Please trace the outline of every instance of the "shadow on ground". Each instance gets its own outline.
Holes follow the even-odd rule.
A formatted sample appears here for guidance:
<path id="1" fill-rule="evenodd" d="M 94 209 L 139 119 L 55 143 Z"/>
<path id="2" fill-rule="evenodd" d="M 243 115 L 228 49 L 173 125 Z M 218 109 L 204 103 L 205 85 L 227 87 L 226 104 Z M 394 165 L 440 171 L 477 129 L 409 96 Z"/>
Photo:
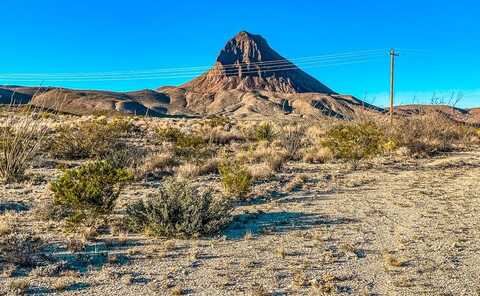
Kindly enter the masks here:
<path id="1" fill-rule="evenodd" d="M 356 222 L 355 220 L 343 218 L 331 219 L 315 214 L 296 212 L 270 212 L 266 213 L 262 212 L 251 214 L 252 213 L 241 214 L 234 217 L 234 220 L 230 226 L 224 231 L 224 235 L 229 239 L 241 239 L 248 233 L 256 234 L 279 233 L 297 230 L 304 230 L 313 228 L 319 225 L 328 225 L 354 223 Z"/>

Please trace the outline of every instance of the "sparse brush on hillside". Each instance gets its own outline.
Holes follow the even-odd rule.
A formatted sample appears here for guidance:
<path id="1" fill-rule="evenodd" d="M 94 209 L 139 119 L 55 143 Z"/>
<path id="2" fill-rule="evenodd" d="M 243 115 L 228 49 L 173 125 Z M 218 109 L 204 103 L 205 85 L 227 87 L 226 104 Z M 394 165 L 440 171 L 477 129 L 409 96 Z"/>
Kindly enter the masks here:
<path id="1" fill-rule="evenodd" d="M 50 154 L 55 157 L 65 159 L 103 158 L 107 156 L 116 150 L 122 149 L 125 145 L 121 138 L 126 136 L 132 128 L 130 122 L 125 119 L 118 118 L 110 122 L 104 119 L 84 121 L 77 126 L 62 125 L 56 131 L 50 146 Z"/>
<path id="2" fill-rule="evenodd" d="M 112 164 L 106 161 L 97 161 L 93 162 L 88 162 L 78 168 L 72 169 L 65 171 L 63 175 L 50 183 L 50 188 L 53 193 L 54 205 L 59 207 L 65 212 L 69 229 L 84 224 L 89 226 L 95 224 L 99 218 L 107 217 L 112 211 L 119 196 L 124 184 L 132 178 L 131 174 L 124 169 L 115 168 Z"/>
<path id="3" fill-rule="evenodd" d="M 47 118 L 39 116 L 41 109 L 36 107 L 26 106 L 26 112 L 15 114 L 11 114 L 3 118 L 0 124 L 0 177 L 3 182 L 12 182 L 21 179 L 24 175 L 26 169 L 30 166 L 32 161 L 44 142 L 48 131 Z M 14 106 L 10 106 L 7 111 L 14 111 Z"/>
<path id="4" fill-rule="evenodd" d="M 232 206 L 228 200 L 216 199 L 211 190 L 200 192 L 185 181 L 181 181 L 170 178 L 165 181 L 157 194 L 149 196 L 145 201 L 139 201 L 131 204 L 127 207 L 125 220 L 127 228 L 136 232 L 143 232 L 148 235 L 167 237 L 192 237 L 215 234 L 230 222 Z"/>
<path id="5" fill-rule="evenodd" d="M 334 126 L 327 131 L 322 141 L 322 145 L 330 150 L 335 157 L 351 161 L 355 165 L 362 159 L 373 157 L 382 153 L 383 151 L 384 136 L 381 130 L 374 123 L 368 122 L 366 123 L 342 123 Z"/>

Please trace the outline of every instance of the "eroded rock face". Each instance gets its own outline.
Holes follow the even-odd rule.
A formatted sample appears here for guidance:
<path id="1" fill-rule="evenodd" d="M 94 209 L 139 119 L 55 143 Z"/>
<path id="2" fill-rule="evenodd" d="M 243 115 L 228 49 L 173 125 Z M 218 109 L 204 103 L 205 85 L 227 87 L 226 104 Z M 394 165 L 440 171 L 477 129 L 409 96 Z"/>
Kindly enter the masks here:
<path id="1" fill-rule="evenodd" d="M 263 37 L 245 32 L 241 32 L 228 41 L 224 48 L 220 52 L 214 65 L 211 69 L 199 77 L 181 86 L 181 87 L 194 92 L 203 93 L 214 93 L 224 90 L 257 91 L 265 91 L 287 93 L 303 93 L 307 92 L 324 93 L 330 94 L 334 92 L 329 88 L 303 71 L 274 51 Z"/>

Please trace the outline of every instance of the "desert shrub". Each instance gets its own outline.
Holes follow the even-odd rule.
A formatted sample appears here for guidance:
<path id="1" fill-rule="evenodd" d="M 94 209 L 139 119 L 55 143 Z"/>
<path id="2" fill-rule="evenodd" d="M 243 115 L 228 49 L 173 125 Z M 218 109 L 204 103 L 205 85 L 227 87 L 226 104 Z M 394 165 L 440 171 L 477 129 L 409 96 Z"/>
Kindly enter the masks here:
<path id="1" fill-rule="evenodd" d="M 305 138 L 305 131 L 303 127 L 297 126 L 288 126 L 283 128 L 281 133 L 280 140 L 281 145 L 286 151 L 286 155 L 288 159 L 299 159 L 299 152 L 305 145 L 304 136 Z"/>
<path id="2" fill-rule="evenodd" d="M 138 179 L 147 177 L 156 176 L 167 173 L 171 173 L 175 167 L 179 164 L 177 160 L 173 151 L 169 151 L 158 152 L 144 157 L 140 164 L 134 168 L 134 176 Z"/>
<path id="3" fill-rule="evenodd" d="M 157 135 L 161 143 L 162 142 L 168 142 L 173 144 L 174 146 L 175 155 L 180 158 L 201 158 L 203 154 L 207 152 L 206 149 L 204 149 L 207 143 L 200 135 L 196 135 L 191 133 L 187 133 L 175 127 L 167 127 L 163 128 L 159 128 L 157 131 Z"/>
<path id="4" fill-rule="evenodd" d="M 212 116 L 208 118 L 206 122 L 207 125 L 213 128 L 218 127 L 224 127 L 232 124 L 230 118 L 223 116 Z"/>
<path id="5" fill-rule="evenodd" d="M 393 126 L 385 126 L 385 132 L 395 147 L 406 147 L 411 155 L 433 155 L 440 152 L 444 152 L 452 150 L 458 144 L 462 143 L 470 134 L 469 129 L 443 116 L 433 113 L 424 115 L 406 118 L 399 118 L 395 120 Z"/>
<path id="6" fill-rule="evenodd" d="M 328 148 L 320 146 L 314 146 L 309 148 L 304 152 L 303 159 L 304 161 L 310 163 L 325 163 L 332 159 L 333 155 L 332 151 Z"/>
<path id="7" fill-rule="evenodd" d="M 270 167 L 268 163 L 259 163 L 261 164 L 257 164 L 249 165 L 247 168 L 248 171 L 253 180 L 265 180 L 270 178 L 274 175 L 275 171 Z"/>
<path id="8" fill-rule="evenodd" d="M 187 163 L 181 165 L 177 168 L 176 172 L 177 176 L 181 177 L 182 178 L 192 178 L 196 177 L 200 175 L 200 168 L 198 165 L 190 163 L 187 162 Z"/>
<path id="9" fill-rule="evenodd" d="M 250 191 L 253 179 L 248 169 L 242 166 L 237 163 L 224 160 L 219 165 L 219 171 L 224 189 L 231 196 L 240 198 L 244 198 Z"/>
<path id="10" fill-rule="evenodd" d="M 232 142 L 241 142 L 245 140 L 243 136 L 236 131 L 226 131 L 222 128 L 218 127 L 204 127 L 199 131 L 205 143 L 223 145 L 228 144 Z"/>
<path id="11" fill-rule="evenodd" d="M 21 266 L 34 266 L 41 262 L 42 260 L 41 250 L 45 244 L 40 238 L 28 232 L 12 230 L 11 232 L 0 235 L 0 263 L 8 263 Z"/>
<path id="12" fill-rule="evenodd" d="M 88 162 L 78 168 L 67 170 L 57 179 L 51 182 L 50 187 L 53 193 L 54 200 L 54 204 L 66 209 L 68 226 L 75 227 L 79 224 L 93 225 L 97 219 L 109 215 L 112 211 L 124 184 L 131 179 L 131 175 L 127 170 L 116 168 L 108 161 L 96 161 L 94 162 Z"/>
<path id="13" fill-rule="evenodd" d="M 146 158 L 147 152 L 144 148 L 138 147 L 122 147 L 117 150 L 113 150 L 108 154 L 104 156 L 103 160 L 104 160 L 112 164 L 113 167 L 118 168 L 127 168 L 133 170 L 142 164 L 144 159 Z"/>
<path id="14" fill-rule="evenodd" d="M 355 163 L 364 158 L 370 158 L 381 153 L 384 140 L 384 136 L 381 130 L 373 123 L 366 122 L 368 123 L 342 123 L 331 128 L 327 131 L 322 143 L 323 146 L 331 150 L 335 157 L 351 161 Z"/>
<path id="15" fill-rule="evenodd" d="M 46 119 L 37 115 L 40 110 L 34 107 L 27 107 L 29 111 L 23 114 L 17 115 L 15 114 L 4 117 L 2 122 L 0 122 L 0 177 L 3 182 L 10 182 L 19 180 L 23 177 L 26 169 L 30 166 L 32 161 L 44 142 L 48 131 Z M 12 105 L 9 109 L 13 109 Z"/>
<path id="16" fill-rule="evenodd" d="M 91 120 L 83 122 L 76 126 L 63 125 L 58 128 L 52 139 L 50 149 L 50 153 L 53 157 L 67 159 L 103 158 L 112 153 L 112 151 L 118 150 L 124 147 L 124 141 L 121 141 L 122 137 L 126 136 L 131 129 L 131 124 L 127 121 L 118 119 L 108 122 L 105 120 Z"/>
<path id="17" fill-rule="evenodd" d="M 257 141 L 264 141 L 271 142 L 276 138 L 277 134 L 274 127 L 272 123 L 268 122 L 264 122 L 254 127 L 254 136 Z"/>
<path id="18" fill-rule="evenodd" d="M 185 133 L 178 128 L 168 126 L 170 127 L 161 127 L 156 130 L 156 132 L 158 139 L 162 142 L 169 142 L 176 143 L 177 141 L 185 136 Z"/>
<path id="19" fill-rule="evenodd" d="M 226 200 L 216 199 L 211 190 L 200 192 L 185 181 L 180 181 L 170 178 L 165 181 L 157 194 L 150 196 L 144 201 L 139 201 L 127 206 L 125 222 L 128 229 L 137 232 L 143 232 L 149 235 L 168 237 L 191 237 L 215 234 L 223 228 L 230 220 L 232 205 Z"/>

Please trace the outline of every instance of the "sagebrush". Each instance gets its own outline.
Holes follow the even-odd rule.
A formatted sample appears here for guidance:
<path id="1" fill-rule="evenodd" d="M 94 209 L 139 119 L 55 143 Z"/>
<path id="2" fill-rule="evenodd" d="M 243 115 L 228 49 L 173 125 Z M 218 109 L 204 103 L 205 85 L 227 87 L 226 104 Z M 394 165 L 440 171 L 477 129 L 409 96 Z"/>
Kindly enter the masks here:
<path id="1" fill-rule="evenodd" d="M 189 184 L 185 181 L 170 178 L 165 180 L 158 193 L 150 196 L 145 200 L 138 201 L 132 204 L 127 207 L 125 220 L 127 228 L 132 231 L 138 232 L 142 232 L 149 235 L 165 237 L 192 237 L 215 234 L 228 224 L 230 220 L 232 207 L 229 201 L 215 198 L 211 190 L 206 190 L 201 192 Z"/>

